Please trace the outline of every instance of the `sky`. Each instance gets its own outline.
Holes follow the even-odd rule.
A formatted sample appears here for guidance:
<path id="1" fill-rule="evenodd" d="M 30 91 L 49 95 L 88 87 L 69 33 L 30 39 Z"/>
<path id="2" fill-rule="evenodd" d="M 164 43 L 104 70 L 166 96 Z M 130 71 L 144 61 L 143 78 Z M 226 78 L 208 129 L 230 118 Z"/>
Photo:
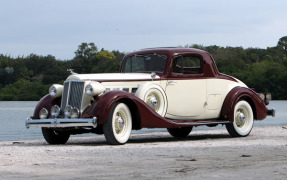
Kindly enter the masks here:
<path id="1" fill-rule="evenodd" d="M 84 42 L 94 42 L 99 50 L 103 48 L 110 51 L 115 50 L 126 53 L 145 48 L 158 47 L 173 47 L 196 44 L 205 46 L 214 45 L 222 46 L 264 48 L 276 46 L 279 39 L 287 34 L 287 0 L 281 0 L 169 0 L 0 0 L 0 54 L 8 55 L 12 57 L 27 56 L 32 53 L 43 56 L 52 55 L 61 60 L 68 60 L 73 58 L 79 45 Z"/>

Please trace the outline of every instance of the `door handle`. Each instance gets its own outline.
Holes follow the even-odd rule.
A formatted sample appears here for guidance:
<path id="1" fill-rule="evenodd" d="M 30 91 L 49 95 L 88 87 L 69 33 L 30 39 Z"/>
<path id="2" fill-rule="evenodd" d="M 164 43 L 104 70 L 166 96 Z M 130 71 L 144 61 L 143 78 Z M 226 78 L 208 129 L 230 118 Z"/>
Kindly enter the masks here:
<path id="1" fill-rule="evenodd" d="M 176 81 L 168 81 L 169 86 L 170 85 L 175 84 L 178 82 Z"/>

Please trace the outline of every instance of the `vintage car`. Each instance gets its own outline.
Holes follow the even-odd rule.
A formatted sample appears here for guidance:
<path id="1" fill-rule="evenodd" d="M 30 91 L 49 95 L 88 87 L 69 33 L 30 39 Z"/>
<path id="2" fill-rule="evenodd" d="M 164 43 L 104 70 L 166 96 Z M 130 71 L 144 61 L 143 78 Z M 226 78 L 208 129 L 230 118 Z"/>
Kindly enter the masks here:
<path id="1" fill-rule="evenodd" d="M 138 130 L 144 128 L 166 128 L 169 133 L 176 138 L 183 138 L 188 136 L 194 126 L 208 125 L 207 126 L 225 125 L 230 135 L 234 137 L 245 137 L 251 132 L 254 120 L 263 120 L 269 115 L 275 116 L 275 110 L 266 108 L 268 101 L 266 95 L 262 97 L 239 80 L 233 77 L 219 73 L 211 55 L 205 51 L 189 48 L 156 48 L 152 49 L 146 49 L 127 54 L 122 61 L 120 73 L 102 74 L 77 74 L 73 72 L 66 80 L 63 85 L 55 84 L 50 87 L 49 94 L 43 97 L 36 106 L 33 117 L 26 119 L 26 127 L 41 127 L 44 138 L 50 144 L 63 144 L 67 142 L 71 134 L 89 133 L 104 134 L 107 142 L 114 145 L 127 143 L 132 130 Z"/>

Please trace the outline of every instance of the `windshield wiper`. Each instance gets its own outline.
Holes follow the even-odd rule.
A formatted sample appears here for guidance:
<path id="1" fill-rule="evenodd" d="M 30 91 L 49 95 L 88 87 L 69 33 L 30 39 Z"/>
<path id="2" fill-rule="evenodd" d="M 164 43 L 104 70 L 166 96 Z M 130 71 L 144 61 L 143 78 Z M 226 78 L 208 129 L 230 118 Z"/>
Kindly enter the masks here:
<path id="1" fill-rule="evenodd" d="M 155 53 L 154 53 L 154 55 L 162 58 L 164 59 L 168 58 L 164 55 L 162 55 Z"/>
<path id="2" fill-rule="evenodd" d="M 144 58 L 144 60 L 150 60 L 151 58 L 152 57 L 141 55 L 134 54 L 136 55 L 133 56 L 137 57 Z"/>

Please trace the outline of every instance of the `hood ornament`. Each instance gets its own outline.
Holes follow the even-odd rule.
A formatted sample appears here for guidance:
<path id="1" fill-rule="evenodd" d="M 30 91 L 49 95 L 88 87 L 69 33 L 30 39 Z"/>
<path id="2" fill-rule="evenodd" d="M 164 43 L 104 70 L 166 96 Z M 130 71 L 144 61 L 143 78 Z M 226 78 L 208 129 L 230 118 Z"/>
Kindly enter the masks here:
<path id="1" fill-rule="evenodd" d="M 74 75 L 79 73 L 75 73 L 73 70 L 75 69 L 67 69 L 67 71 L 69 71 L 71 75 Z"/>

